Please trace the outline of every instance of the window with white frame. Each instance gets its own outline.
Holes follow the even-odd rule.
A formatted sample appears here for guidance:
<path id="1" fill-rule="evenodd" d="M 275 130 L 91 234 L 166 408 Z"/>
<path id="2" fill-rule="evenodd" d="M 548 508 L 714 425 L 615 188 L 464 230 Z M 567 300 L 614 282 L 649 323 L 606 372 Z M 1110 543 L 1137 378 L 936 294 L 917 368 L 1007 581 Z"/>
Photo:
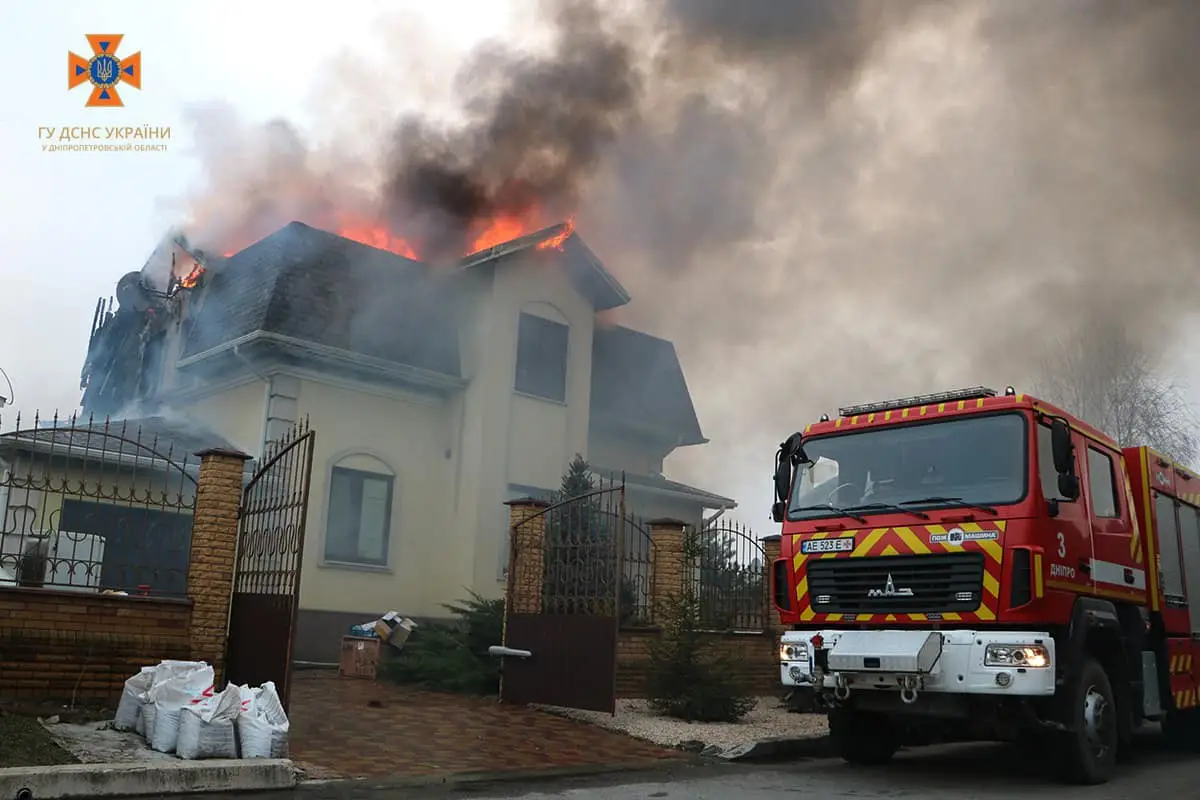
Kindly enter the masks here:
<path id="1" fill-rule="evenodd" d="M 387 468 L 381 462 L 372 470 L 360 468 L 358 459 L 353 461 L 356 466 L 346 466 L 346 459 L 332 467 L 329 482 L 329 494 L 324 553 L 324 561 L 334 563 L 382 567 L 388 565 L 395 477 L 392 472 L 374 471 Z"/>

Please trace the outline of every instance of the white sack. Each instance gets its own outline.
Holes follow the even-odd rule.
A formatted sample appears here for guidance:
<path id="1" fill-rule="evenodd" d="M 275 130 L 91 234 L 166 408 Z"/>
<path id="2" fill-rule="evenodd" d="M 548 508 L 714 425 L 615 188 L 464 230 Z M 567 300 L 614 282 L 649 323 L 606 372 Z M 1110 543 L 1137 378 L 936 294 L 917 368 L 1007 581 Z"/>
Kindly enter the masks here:
<path id="1" fill-rule="evenodd" d="M 134 730 L 137 726 L 138 715 L 140 707 L 147 701 L 148 690 L 152 687 L 156 667 L 143 667 L 140 672 L 126 680 L 112 726 L 117 730 L 123 731 Z"/>
<path id="2" fill-rule="evenodd" d="M 152 738 L 155 726 L 156 718 L 156 708 L 153 703 L 146 702 L 141 706 L 137 724 L 136 731 L 145 738 L 148 744 Z"/>
<path id="3" fill-rule="evenodd" d="M 238 687 L 228 686 L 224 691 L 195 704 L 181 708 L 176 750 L 180 758 L 187 759 L 222 758 L 237 758 L 237 747 L 234 721 L 241 711 L 241 695 Z"/>
<path id="4" fill-rule="evenodd" d="M 182 710 L 185 706 L 196 704 L 212 696 L 214 672 L 207 664 L 193 665 L 164 669 L 162 664 L 147 698 L 155 708 L 153 728 L 147 725 L 147 733 L 150 746 L 159 752 L 172 753 L 176 749 Z M 168 677 L 157 680 L 164 671 Z"/>
<path id="5" fill-rule="evenodd" d="M 236 721 L 241 742 L 241 758 L 287 758 L 289 722 L 273 683 L 268 681 L 260 689 L 255 690 L 250 712 L 241 714 Z"/>

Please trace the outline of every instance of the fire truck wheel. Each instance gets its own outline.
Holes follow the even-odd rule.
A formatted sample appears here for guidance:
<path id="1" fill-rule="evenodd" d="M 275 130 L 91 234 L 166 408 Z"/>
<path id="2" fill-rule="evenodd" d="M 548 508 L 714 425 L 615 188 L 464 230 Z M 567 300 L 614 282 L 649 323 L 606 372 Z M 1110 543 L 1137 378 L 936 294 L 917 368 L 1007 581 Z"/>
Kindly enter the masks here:
<path id="1" fill-rule="evenodd" d="M 881 714 L 866 712 L 845 708 L 835 708 L 829 712 L 829 731 L 836 750 L 847 763 L 858 766 L 875 766 L 888 763 L 899 748 L 900 743 L 897 729 L 892 720 Z"/>
<path id="2" fill-rule="evenodd" d="M 1062 732 L 1058 749 L 1061 757 L 1057 760 L 1062 768 L 1064 778 L 1073 783 L 1092 785 L 1106 783 L 1114 772 L 1119 737 L 1117 711 L 1113 690 L 1103 667 L 1095 659 L 1087 658 L 1076 680 L 1068 686 L 1066 697 L 1069 726 L 1072 730 Z"/>

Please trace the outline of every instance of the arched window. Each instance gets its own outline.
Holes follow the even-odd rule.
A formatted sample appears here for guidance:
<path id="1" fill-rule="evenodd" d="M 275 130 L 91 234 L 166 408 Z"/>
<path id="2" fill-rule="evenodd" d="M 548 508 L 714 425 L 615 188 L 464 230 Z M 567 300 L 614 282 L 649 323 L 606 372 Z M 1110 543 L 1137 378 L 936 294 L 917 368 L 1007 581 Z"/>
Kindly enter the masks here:
<path id="1" fill-rule="evenodd" d="M 569 331 L 565 318 L 556 308 L 545 303 L 531 303 L 522 310 L 519 320 L 517 357 L 514 390 L 523 394 L 559 402 L 566 402 L 566 391 Z"/>
<path id="2" fill-rule="evenodd" d="M 330 469 L 326 528 L 324 540 L 324 560 L 328 563 L 373 566 L 388 566 L 395 477 L 395 472 L 382 458 L 368 453 L 357 452 L 342 455 L 332 461 Z"/>

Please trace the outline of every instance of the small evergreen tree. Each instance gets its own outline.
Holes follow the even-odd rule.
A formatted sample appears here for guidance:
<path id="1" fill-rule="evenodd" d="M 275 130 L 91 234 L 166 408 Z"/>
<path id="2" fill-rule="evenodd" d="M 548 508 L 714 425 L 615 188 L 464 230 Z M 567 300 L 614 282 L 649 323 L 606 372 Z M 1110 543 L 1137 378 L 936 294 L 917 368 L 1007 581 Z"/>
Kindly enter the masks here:
<path id="1" fill-rule="evenodd" d="M 487 600 L 472 592 L 469 599 L 444 606 L 456 619 L 456 624 L 432 623 L 420 626 L 410 635 L 399 657 L 384 667 L 384 676 L 397 683 L 412 684 L 435 690 L 484 695 L 497 694 L 499 690 L 500 660 L 488 655 L 488 648 L 503 641 L 504 599 Z"/>
<path id="2" fill-rule="evenodd" d="M 657 610 L 662 634 L 651 643 L 647 685 L 651 708 L 660 714 L 690 721 L 713 722 L 736 722 L 756 706 L 756 699 L 747 693 L 736 675 L 732 659 L 711 647 L 711 642 L 701 630 L 701 606 L 691 582 L 686 580 L 682 592 L 666 599 Z M 695 537 L 690 535 L 685 541 L 685 564 L 700 557 Z"/>
<path id="3" fill-rule="evenodd" d="M 633 582 L 621 573 L 621 560 L 618 553 L 619 526 L 624 522 L 610 508 L 606 509 L 604 496 L 596 492 L 597 482 L 587 461 L 578 452 L 567 467 L 547 518 L 546 583 L 545 605 L 547 613 L 596 615 L 601 616 L 619 613 L 622 624 L 632 624 L 638 621 L 637 594 Z"/>

